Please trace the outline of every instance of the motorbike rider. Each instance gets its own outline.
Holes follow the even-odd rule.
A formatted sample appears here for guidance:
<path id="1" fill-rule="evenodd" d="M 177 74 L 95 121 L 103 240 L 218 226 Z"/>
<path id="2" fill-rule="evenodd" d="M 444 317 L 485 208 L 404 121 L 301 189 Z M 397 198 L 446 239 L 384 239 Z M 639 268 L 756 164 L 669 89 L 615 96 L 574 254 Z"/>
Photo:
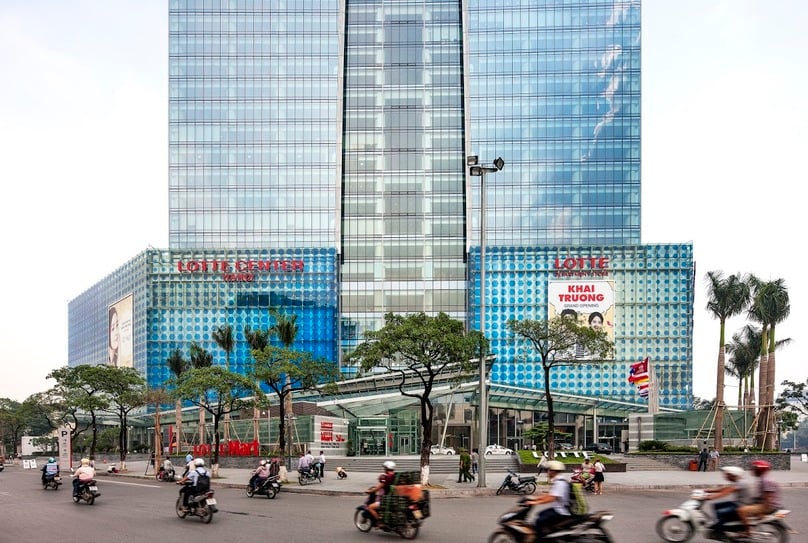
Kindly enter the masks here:
<path id="1" fill-rule="evenodd" d="M 184 487 L 180 491 L 183 495 L 182 506 L 184 512 L 188 512 L 188 503 L 189 497 L 205 492 L 209 489 L 209 479 L 210 475 L 208 471 L 205 467 L 205 461 L 201 458 L 197 458 L 192 461 L 193 466 L 183 478 L 176 482 Z"/>
<path id="2" fill-rule="evenodd" d="M 769 462 L 762 460 L 756 460 L 752 462 L 752 472 L 758 479 L 758 494 L 753 496 L 752 503 L 737 507 L 737 513 L 745 527 L 745 535 L 750 537 L 750 522 L 752 517 L 760 517 L 771 513 L 782 507 L 782 499 L 779 485 L 769 476 L 771 465 Z"/>
<path id="3" fill-rule="evenodd" d="M 163 462 L 162 468 L 160 468 L 166 478 L 171 479 L 175 476 L 175 470 L 173 464 L 169 458 L 166 458 Z"/>
<path id="4" fill-rule="evenodd" d="M 91 482 L 95 477 L 95 469 L 91 466 L 89 458 L 82 458 L 80 462 L 80 467 L 74 471 L 72 484 L 73 488 L 73 496 L 77 496 L 79 493 L 79 485 Z"/>
<path id="5" fill-rule="evenodd" d="M 277 456 L 272 456 L 269 463 L 268 468 L 268 472 L 270 477 L 278 477 L 280 473 L 280 465 L 279 460 Z"/>
<path id="6" fill-rule="evenodd" d="M 41 470 L 43 472 L 41 477 L 43 486 L 45 485 L 47 481 L 59 474 L 60 470 L 58 464 L 53 457 L 50 457 L 45 465 L 44 464 Z"/>
<path id="7" fill-rule="evenodd" d="M 731 496 L 730 501 L 716 502 L 713 507 L 716 517 L 716 521 L 712 528 L 719 531 L 723 531 L 723 525 L 727 522 L 733 520 L 737 509 L 740 505 L 752 503 L 752 492 L 748 481 L 743 478 L 744 472 L 742 468 L 734 466 L 725 466 L 720 469 L 728 483 L 725 486 L 705 489 L 706 494 L 703 500 L 716 500 L 724 497 Z"/>
<path id="8" fill-rule="evenodd" d="M 534 524 L 535 536 L 538 540 L 544 533 L 549 533 L 553 526 L 566 519 L 570 518 L 571 514 L 569 507 L 570 491 L 570 482 L 560 475 L 567 470 L 563 462 L 555 460 L 547 462 L 546 467 L 551 487 L 548 493 L 528 498 L 523 504 L 530 506 L 546 504 L 552 504 L 549 508 L 542 510 L 537 516 Z"/>
<path id="9" fill-rule="evenodd" d="M 378 510 L 381 502 L 381 498 L 388 493 L 395 480 L 395 471 L 396 463 L 390 460 L 388 460 L 383 463 L 384 472 L 379 476 L 377 484 L 367 490 L 366 494 L 375 495 L 374 501 L 368 505 L 368 509 L 376 522 L 380 519 Z"/>
<path id="10" fill-rule="evenodd" d="M 259 461 L 259 466 L 255 469 L 251 478 L 249 482 L 250 487 L 254 490 L 262 485 L 266 480 L 269 476 L 269 468 L 265 459 Z"/>

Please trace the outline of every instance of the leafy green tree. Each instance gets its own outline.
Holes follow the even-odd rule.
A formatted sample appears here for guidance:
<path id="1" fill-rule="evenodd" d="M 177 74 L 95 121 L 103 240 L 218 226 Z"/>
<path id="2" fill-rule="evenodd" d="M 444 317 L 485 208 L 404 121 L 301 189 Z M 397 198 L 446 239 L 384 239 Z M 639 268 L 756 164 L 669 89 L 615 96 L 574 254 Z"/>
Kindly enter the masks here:
<path id="1" fill-rule="evenodd" d="M 97 415 L 99 411 L 109 408 L 109 401 L 104 392 L 108 365 L 80 365 L 79 366 L 58 368 L 49 373 L 47 377 L 56 380 L 56 389 L 67 405 L 73 406 L 89 414 L 91 434 L 89 453 L 91 459 L 95 458 L 98 433 Z"/>
<path id="2" fill-rule="evenodd" d="M 11 450 L 12 454 L 16 452 L 22 434 L 30 425 L 32 418 L 32 413 L 27 404 L 18 402 L 7 398 L 0 398 L 0 450 L 0 454 L 4 454 L 4 451 L 7 446 Z"/>
<path id="3" fill-rule="evenodd" d="M 71 442 L 75 441 L 85 432 L 91 428 L 91 420 L 79 415 L 79 408 L 67 401 L 58 388 L 54 387 L 46 391 L 33 394 L 24 401 L 30 405 L 36 419 L 44 422 L 50 430 L 55 430 L 64 425 L 70 428 Z"/>
<path id="4" fill-rule="evenodd" d="M 733 334 L 732 341 L 724 347 L 730 357 L 725 369 L 728 375 L 737 377 L 739 381 L 738 400 L 738 405 L 747 408 L 752 405 L 754 394 L 754 377 L 759 358 L 762 332 L 760 328 L 747 324 L 738 333 Z"/>
<path id="5" fill-rule="evenodd" d="M 211 367 L 213 363 L 213 355 L 208 351 L 196 342 L 195 341 L 190 344 L 189 349 L 190 361 L 191 367 L 197 369 Z M 206 423 L 205 409 L 200 408 L 199 413 L 199 439 L 200 443 L 205 443 L 206 437 L 205 423 Z"/>
<path id="6" fill-rule="evenodd" d="M 725 277 L 721 271 L 711 271 L 706 274 L 708 286 L 708 299 L 707 308 L 719 322 L 720 326 L 717 368 L 716 403 L 716 415 L 714 419 L 715 437 L 714 446 L 719 452 L 723 452 L 723 438 L 722 434 L 725 404 L 724 399 L 725 351 L 725 343 L 726 321 L 733 316 L 738 315 L 748 307 L 750 298 L 750 286 L 739 273 Z"/>
<path id="7" fill-rule="evenodd" d="M 291 349 L 299 330 L 296 321 L 298 315 L 282 313 L 277 308 L 269 308 L 270 316 L 274 319 L 274 323 L 269 330 L 270 336 L 275 336 L 286 349 Z M 284 396 L 286 404 L 283 411 L 291 417 L 293 414 L 293 397 L 292 384 L 289 378 L 287 378 L 285 384 L 287 391 Z M 283 432 L 281 432 L 281 439 L 283 439 Z"/>
<path id="8" fill-rule="evenodd" d="M 550 387 L 551 370 L 556 367 L 596 363 L 607 359 L 612 355 L 614 346 L 604 330 L 596 330 L 584 324 L 579 324 L 576 320 L 558 316 L 548 320 L 511 320 L 506 324 L 513 334 L 529 343 L 538 356 L 544 372 L 544 385 L 548 419 L 548 435 L 555 435 L 554 412 L 554 404 Z M 582 347 L 584 351 L 593 355 L 593 360 L 583 360 L 574 358 L 576 346 Z M 551 459 L 554 454 L 554 440 L 549 440 L 548 451 Z"/>
<path id="9" fill-rule="evenodd" d="M 422 312 L 405 316 L 388 313 L 385 317 L 385 324 L 380 330 L 365 332 L 365 340 L 347 357 L 347 363 L 356 363 L 365 371 L 375 368 L 383 368 L 398 378 L 398 390 L 403 396 L 417 399 L 420 405 L 421 440 L 420 449 L 421 483 L 429 485 L 429 466 L 434 409 L 431 398 L 435 379 L 441 375 L 453 375 L 458 382 L 471 373 L 477 366 L 472 360 L 488 349 L 487 340 L 477 331 L 466 331 L 463 323 L 441 312 L 436 316 L 429 316 Z M 418 383 L 420 390 L 414 390 L 405 386 L 414 379 Z"/>
<path id="10" fill-rule="evenodd" d="M 790 302 L 787 288 L 783 279 L 779 279 L 771 281 L 763 281 L 753 275 L 750 279 L 753 291 L 752 308 L 749 313 L 763 323 L 765 344 L 762 344 L 760 369 L 759 388 L 760 406 L 758 418 L 759 423 L 757 436 L 758 440 L 756 444 L 765 449 L 772 449 L 774 446 L 776 419 L 775 415 L 774 396 L 776 369 L 775 353 L 777 342 L 775 338 L 777 325 L 785 320 L 790 313 Z"/>
<path id="11" fill-rule="evenodd" d="M 176 386 L 174 392 L 175 396 L 186 400 L 203 409 L 212 416 L 213 424 L 214 444 L 212 454 L 212 462 L 214 474 L 218 474 L 219 447 L 220 443 L 219 424 L 224 415 L 251 406 L 253 401 L 244 398 L 249 396 L 258 397 L 262 396 L 261 392 L 251 379 L 217 366 L 191 368 L 173 381 Z"/>
<path id="12" fill-rule="evenodd" d="M 293 350 L 288 348 L 271 345 L 267 345 L 261 350 L 253 350 L 252 355 L 256 361 L 251 377 L 264 384 L 275 393 L 279 401 L 279 449 L 286 455 L 286 414 L 287 398 L 294 389 L 301 390 L 310 390 L 322 384 L 333 384 L 340 374 L 335 363 L 322 359 L 314 359 L 311 353 Z"/>
<path id="13" fill-rule="evenodd" d="M 776 402 L 779 411 L 792 411 L 797 413 L 802 416 L 808 416 L 808 379 L 803 383 L 798 383 L 787 380 L 780 383 L 785 387 L 780 394 Z"/>
<path id="14" fill-rule="evenodd" d="M 119 429 L 117 439 L 119 451 L 120 469 L 126 471 L 126 461 L 128 437 L 128 418 L 130 413 L 146 404 L 145 394 L 146 390 L 146 382 L 134 368 L 109 366 L 100 366 L 105 374 L 103 381 L 103 392 L 107 400 L 107 406 L 104 410 L 113 414 L 119 419 Z"/>
<path id="15" fill-rule="evenodd" d="M 259 330 L 261 329 L 252 330 L 249 325 L 245 325 L 244 330 L 244 336 L 251 350 L 263 350 L 269 343 L 270 334 L 269 330 Z M 257 403 L 253 410 L 253 434 L 255 439 L 259 439 L 259 427 L 260 407 Z M 253 369 L 255 367 L 253 358 Z"/>

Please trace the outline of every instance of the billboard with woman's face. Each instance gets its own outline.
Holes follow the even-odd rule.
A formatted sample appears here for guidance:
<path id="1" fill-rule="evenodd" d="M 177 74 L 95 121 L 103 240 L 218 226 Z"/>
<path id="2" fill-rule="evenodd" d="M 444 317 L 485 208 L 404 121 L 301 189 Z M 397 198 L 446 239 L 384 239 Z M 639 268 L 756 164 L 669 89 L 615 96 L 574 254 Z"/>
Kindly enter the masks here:
<path id="1" fill-rule="evenodd" d="M 559 315 L 575 318 L 579 324 L 586 324 L 592 328 L 605 331 L 610 341 L 614 342 L 615 289 L 613 281 L 582 281 L 549 281 L 548 286 L 548 298 L 549 302 L 548 315 L 549 320 Z M 576 353 L 575 358 L 588 358 L 585 353 Z"/>
<path id="2" fill-rule="evenodd" d="M 133 367 L 133 295 L 129 294 L 108 307 L 108 365 L 119 367 Z"/>

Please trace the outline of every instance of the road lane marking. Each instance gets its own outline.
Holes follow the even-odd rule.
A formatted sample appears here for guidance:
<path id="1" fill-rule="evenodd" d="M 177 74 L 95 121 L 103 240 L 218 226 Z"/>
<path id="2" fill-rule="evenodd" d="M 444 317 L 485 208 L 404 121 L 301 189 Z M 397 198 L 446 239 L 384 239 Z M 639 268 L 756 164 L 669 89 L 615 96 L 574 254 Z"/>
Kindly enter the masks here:
<path id="1" fill-rule="evenodd" d="M 144 487 L 151 488 L 159 488 L 165 485 L 150 484 L 146 484 L 126 482 L 120 481 L 104 480 L 102 484 L 116 484 L 134 486 Z"/>

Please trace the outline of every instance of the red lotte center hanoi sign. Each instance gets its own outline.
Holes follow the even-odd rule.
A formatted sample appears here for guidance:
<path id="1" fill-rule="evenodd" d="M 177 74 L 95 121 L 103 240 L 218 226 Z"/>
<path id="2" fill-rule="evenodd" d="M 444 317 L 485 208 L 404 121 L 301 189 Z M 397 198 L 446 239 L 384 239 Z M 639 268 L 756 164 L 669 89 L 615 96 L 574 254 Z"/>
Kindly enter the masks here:
<path id="1" fill-rule="evenodd" d="M 179 260 L 176 265 L 177 271 L 182 274 L 195 274 L 220 273 L 222 281 L 229 282 L 254 282 L 257 273 L 290 273 L 303 272 L 305 268 L 305 262 L 301 259 L 271 259 L 265 260 L 239 259 L 234 261 L 213 259 L 214 260 L 191 260 L 187 261 Z"/>
<path id="2" fill-rule="evenodd" d="M 609 275 L 609 257 L 601 256 L 576 257 L 571 256 L 560 258 L 555 258 L 553 263 L 554 275 L 557 277 L 605 277 Z"/>

